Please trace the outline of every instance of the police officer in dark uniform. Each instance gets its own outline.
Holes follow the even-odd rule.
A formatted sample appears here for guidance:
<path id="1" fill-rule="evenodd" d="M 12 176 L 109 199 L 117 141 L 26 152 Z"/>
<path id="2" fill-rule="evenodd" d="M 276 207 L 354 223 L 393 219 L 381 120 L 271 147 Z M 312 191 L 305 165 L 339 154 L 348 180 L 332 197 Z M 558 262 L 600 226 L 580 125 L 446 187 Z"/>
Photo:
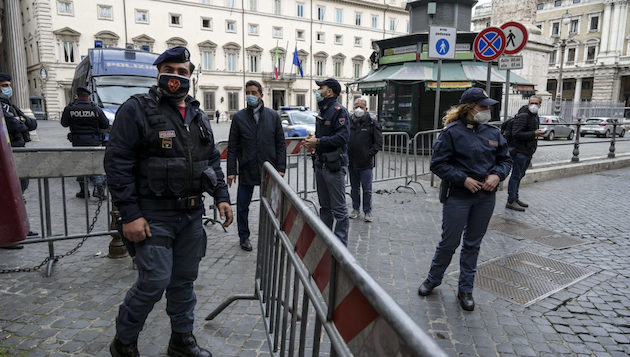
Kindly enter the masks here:
<path id="1" fill-rule="evenodd" d="M 420 286 L 418 292 L 421 296 L 429 295 L 434 288 L 441 284 L 444 273 L 451 261 L 452 256 L 463 238 L 460 260 L 459 284 L 457 297 L 462 309 L 469 311 L 474 310 L 474 301 L 472 295 L 473 286 L 480 246 L 494 209 L 496 188 L 499 182 L 505 179 L 509 174 L 512 164 L 506 141 L 497 128 L 485 124 L 491 119 L 490 106 L 499 103 L 488 97 L 481 88 L 472 88 L 465 91 L 460 99 L 460 104 L 448 111 L 444 119 L 445 127 L 434 145 L 434 152 L 430 165 L 431 171 L 442 179 L 440 190 L 440 200 L 443 204 L 442 238 L 437 247 L 427 279 Z"/>
<path id="2" fill-rule="evenodd" d="M 129 291 L 120 307 L 116 322 L 116 336 L 109 349 L 113 356 L 138 356 L 137 338 L 150 311 L 166 290 L 166 312 L 170 316 L 172 333 L 167 352 L 169 356 L 211 356 L 210 352 L 198 346 L 193 334 L 194 312 L 196 301 L 193 284 L 197 277 L 200 260 L 205 255 L 207 239 L 202 223 L 203 208 L 202 191 L 209 192 L 213 196 L 226 228 L 233 221 L 229 195 L 220 164 L 220 154 L 215 147 L 209 119 L 199 107 L 199 102 L 187 95 L 194 66 L 190 61 L 190 52 L 184 47 L 176 47 L 163 52 L 154 63 L 158 69 L 158 85 L 151 88 L 148 94 L 135 94 L 119 108 L 112 130 L 104 159 L 109 191 L 121 214 L 123 235 L 129 241 L 139 273 L 138 279 Z"/>
<path id="3" fill-rule="evenodd" d="M 72 143 L 73 147 L 90 147 L 101 146 L 103 139 L 102 131 L 109 128 L 109 122 L 102 110 L 90 100 L 91 91 L 83 86 L 79 86 L 76 91 L 77 99 L 71 104 L 66 107 L 61 118 L 61 126 L 70 128 L 70 132 L 68 138 Z M 102 199 L 105 197 L 104 192 L 104 176 L 100 175 L 90 177 L 95 186 L 93 195 L 98 198 Z M 86 187 L 87 183 L 86 177 L 80 176 L 76 178 L 80 186 L 80 190 L 75 197 L 82 198 L 89 197 L 89 187 Z"/>
<path id="4" fill-rule="evenodd" d="M 320 111 L 320 116 L 317 120 L 315 137 L 309 136 L 303 142 L 306 148 L 315 148 L 314 165 L 318 196 L 320 207 L 320 219 L 332 230 L 334 224 L 334 233 L 346 246 L 348 241 L 349 218 L 346 205 L 345 194 L 345 176 L 348 164 L 347 145 L 350 133 L 350 129 L 347 110 L 336 100 L 342 90 L 339 82 L 332 78 L 321 81 L 315 81 L 319 88 L 315 93 Z"/>

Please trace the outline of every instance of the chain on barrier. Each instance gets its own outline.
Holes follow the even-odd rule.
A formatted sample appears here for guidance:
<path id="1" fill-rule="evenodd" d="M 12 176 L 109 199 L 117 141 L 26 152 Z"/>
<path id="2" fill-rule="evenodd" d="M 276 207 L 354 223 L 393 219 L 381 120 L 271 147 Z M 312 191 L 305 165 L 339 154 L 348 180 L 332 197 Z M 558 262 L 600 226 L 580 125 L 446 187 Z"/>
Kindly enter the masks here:
<path id="1" fill-rule="evenodd" d="M 98 217 L 100 214 L 103 202 L 105 201 L 104 197 L 99 197 L 96 210 L 86 234 L 77 245 L 66 253 L 47 257 L 38 265 L 26 268 L 14 268 L 0 269 L 0 274 L 14 273 L 23 272 L 33 272 L 37 271 L 47 264 L 51 261 L 57 261 L 61 259 L 72 255 L 78 251 L 89 237 L 89 236 L 98 220 Z"/>

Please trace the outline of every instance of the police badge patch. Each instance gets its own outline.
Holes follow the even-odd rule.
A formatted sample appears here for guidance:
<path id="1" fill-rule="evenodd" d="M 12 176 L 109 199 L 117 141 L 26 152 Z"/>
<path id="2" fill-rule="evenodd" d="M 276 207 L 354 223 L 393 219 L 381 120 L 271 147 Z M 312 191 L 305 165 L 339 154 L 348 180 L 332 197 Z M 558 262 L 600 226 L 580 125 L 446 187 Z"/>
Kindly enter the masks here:
<path id="1" fill-rule="evenodd" d="M 172 138 L 163 138 L 162 141 L 162 146 L 161 144 L 162 149 L 172 149 Z"/>
<path id="2" fill-rule="evenodd" d="M 159 138 L 171 138 L 176 137 L 175 130 L 167 130 L 163 131 L 159 131 Z"/>
<path id="3" fill-rule="evenodd" d="M 346 120 L 346 118 L 344 117 L 340 117 L 339 119 L 339 123 L 340 125 L 344 125 Z"/>

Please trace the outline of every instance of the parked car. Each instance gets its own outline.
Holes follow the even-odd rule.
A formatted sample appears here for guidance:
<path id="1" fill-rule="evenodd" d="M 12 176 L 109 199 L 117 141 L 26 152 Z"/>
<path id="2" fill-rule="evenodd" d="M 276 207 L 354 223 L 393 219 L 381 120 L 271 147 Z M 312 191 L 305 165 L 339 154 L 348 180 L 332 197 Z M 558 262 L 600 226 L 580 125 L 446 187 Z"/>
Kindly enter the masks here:
<path id="1" fill-rule="evenodd" d="M 308 107 L 294 107 L 280 107 L 279 113 L 281 117 L 283 129 L 285 137 L 305 137 L 310 134 L 315 135 L 316 118 L 319 113 L 312 111 L 310 111 Z"/>
<path id="2" fill-rule="evenodd" d="M 557 138 L 565 138 L 569 140 L 572 140 L 575 134 L 575 129 L 569 125 L 567 123 L 565 120 L 557 116 L 539 116 L 540 129 L 546 132 L 544 134 L 542 137 L 546 140 L 553 140 Z M 551 125 L 544 125 L 549 124 Z"/>
<path id="3" fill-rule="evenodd" d="M 580 130 L 580 136 L 583 137 L 588 134 L 592 135 L 596 135 L 598 137 L 604 136 L 607 137 L 611 137 L 613 132 L 613 126 L 616 133 L 618 137 L 624 137 L 625 133 L 625 128 L 621 124 L 618 119 L 612 118 L 588 118 L 583 125 Z M 614 126 L 613 123 L 620 124 Z"/>

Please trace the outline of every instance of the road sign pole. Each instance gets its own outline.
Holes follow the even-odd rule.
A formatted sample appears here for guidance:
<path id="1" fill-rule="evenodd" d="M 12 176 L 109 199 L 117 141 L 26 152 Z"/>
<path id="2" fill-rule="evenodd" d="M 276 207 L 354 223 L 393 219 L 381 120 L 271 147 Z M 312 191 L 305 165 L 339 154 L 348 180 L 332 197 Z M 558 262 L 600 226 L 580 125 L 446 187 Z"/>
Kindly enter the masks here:
<path id="1" fill-rule="evenodd" d="M 439 115 L 440 111 L 439 108 L 440 102 L 441 80 L 442 59 L 438 59 L 438 63 L 436 93 L 435 98 L 434 119 L 434 129 L 438 129 L 439 127 Z"/>
<path id="2" fill-rule="evenodd" d="M 505 92 L 505 100 L 504 115 L 503 120 L 507 120 L 508 110 L 509 97 L 510 89 L 510 69 L 507 69 L 506 75 Z"/>
<path id="3" fill-rule="evenodd" d="M 486 92 L 488 96 L 491 96 L 491 78 L 492 66 L 492 62 L 488 62 L 487 69 L 487 75 L 486 88 Z"/>

